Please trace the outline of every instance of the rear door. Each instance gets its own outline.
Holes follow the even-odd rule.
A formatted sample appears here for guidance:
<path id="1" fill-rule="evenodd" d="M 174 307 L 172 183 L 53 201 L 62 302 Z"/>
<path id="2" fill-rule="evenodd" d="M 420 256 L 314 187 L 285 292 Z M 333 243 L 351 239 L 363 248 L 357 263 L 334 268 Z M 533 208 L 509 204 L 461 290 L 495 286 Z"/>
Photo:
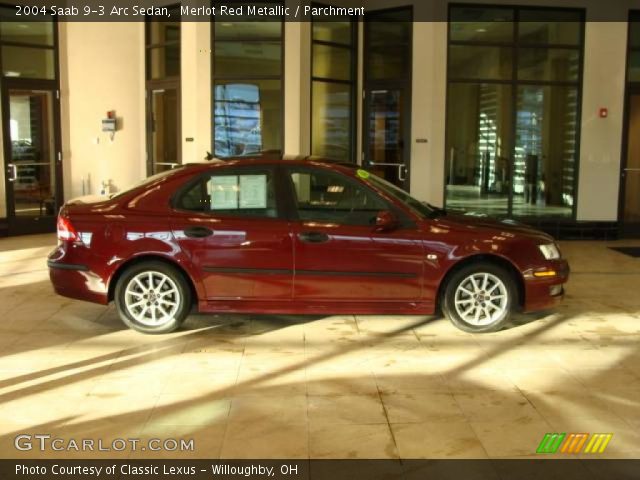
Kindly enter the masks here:
<path id="1" fill-rule="evenodd" d="M 405 225 L 391 232 L 374 232 L 376 213 L 393 208 L 372 190 L 345 175 L 321 167 L 289 167 L 285 176 L 289 182 L 295 208 L 292 229 L 295 262 L 294 295 L 295 300 L 377 301 L 418 301 L 422 294 L 423 260 L 423 247 L 420 235 L 415 225 Z"/>
<path id="2" fill-rule="evenodd" d="M 288 222 L 282 214 L 282 206 L 276 195 L 277 169 L 267 166 L 248 166 L 233 168 L 220 168 L 200 176 L 186 185 L 174 199 L 173 232 L 180 246 L 189 257 L 201 276 L 208 300 L 290 300 L 292 296 L 293 247 Z"/>

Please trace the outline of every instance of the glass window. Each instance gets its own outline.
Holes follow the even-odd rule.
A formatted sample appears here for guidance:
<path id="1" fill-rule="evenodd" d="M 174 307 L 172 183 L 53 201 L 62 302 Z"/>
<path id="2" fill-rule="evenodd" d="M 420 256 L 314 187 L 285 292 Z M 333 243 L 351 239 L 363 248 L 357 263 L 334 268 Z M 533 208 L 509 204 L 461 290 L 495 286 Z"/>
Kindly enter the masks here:
<path id="1" fill-rule="evenodd" d="M 24 44 L 30 44 L 44 46 L 53 46 L 54 42 L 54 31 L 53 22 L 19 22 L 12 20 L 16 17 L 11 14 L 11 21 L 3 21 L 0 25 L 0 35 L 3 42 L 12 42 Z"/>
<path id="2" fill-rule="evenodd" d="M 215 88 L 214 118 L 215 140 L 215 157 L 253 156 L 271 152 L 277 154 L 280 150 L 282 134 L 281 128 L 282 122 L 282 93 L 280 80 L 249 80 L 245 81 L 217 81 Z"/>
<path id="3" fill-rule="evenodd" d="M 530 9 L 524 9 L 519 12 L 518 34 L 520 43 L 567 45 L 580 46 L 582 39 L 582 14 L 577 11 L 545 10 Z"/>
<path id="4" fill-rule="evenodd" d="M 181 195 L 177 202 L 178 209 L 229 216 L 243 216 L 277 218 L 276 200 L 273 176 L 270 172 L 261 171 L 242 173 L 224 173 L 205 176 Z"/>
<path id="5" fill-rule="evenodd" d="M 220 41 L 216 43 L 214 55 L 214 74 L 218 77 L 222 76 L 231 77 L 237 77 L 257 75 L 276 76 L 281 75 L 282 55 L 282 46 L 280 42 L 248 42 L 242 41 L 234 42 Z"/>
<path id="6" fill-rule="evenodd" d="M 291 172 L 291 179 L 295 189 L 297 211 L 300 220 L 333 223 L 344 225 L 374 225 L 378 211 L 387 209 L 386 203 L 373 192 L 342 175 L 330 172 L 305 170 Z"/>
<path id="7" fill-rule="evenodd" d="M 313 39 L 326 42 L 337 43 L 345 45 L 351 45 L 352 41 L 352 23 L 349 21 L 317 21 L 313 20 Z"/>
<path id="8" fill-rule="evenodd" d="M 252 21 L 235 21 L 229 22 L 225 21 L 223 22 L 216 22 L 216 40 L 262 40 L 267 39 L 280 40 L 282 36 L 282 22 Z"/>
<path id="9" fill-rule="evenodd" d="M 391 80 L 408 75 L 411 62 L 407 46 L 397 45 L 388 45 L 390 46 L 371 47 L 368 60 L 369 64 L 368 74 L 371 80 Z"/>
<path id="10" fill-rule="evenodd" d="M 352 99 L 352 86 L 348 84 L 314 81 L 312 88 L 313 92 L 312 105 L 312 154 L 322 157 L 347 161 L 351 160 L 351 151 Z"/>
<path id="11" fill-rule="evenodd" d="M 447 113 L 446 169 L 447 181 L 447 204 L 449 208 L 464 210 L 473 208 L 492 215 L 504 215 L 508 213 L 509 177 L 509 168 L 512 151 L 512 87 L 508 85 L 460 83 L 450 85 Z"/>
<path id="12" fill-rule="evenodd" d="M 486 79 L 507 80 L 511 78 L 512 74 L 513 49 L 509 47 L 498 47 L 453 45 L 449 49 L 449 74 L 450 78 L 468 79 Z"/>
<path id="13" fill-rule="evenodd" d="M 282 83 L 283 63 L 282 22 L 251 20 L 246 16 L 230 22 L 215 21 L 213 17 L 214 46 L 212 57 L 214 82 L 213 107 L 213 153 L 219 158 L 270 155 L 278 156 L 282 153 L 283 101 Z M 275 6 L 266 2 L 263 6 Z"/>
<path id="14" fill-rule="evenodd" d="M 514 13 L 511 9 L 496 8 L 459 7 L 452 10 L 450 21 L 450 37 L 452 41 L 469 41 L 510 43 L 513 41 L 514 29 L 513 17 Z"/>
<path id="15" fill-rule="evenodd" d="M 576 166 L 577 118 L 578 89 L 574 87 L 544 86 L 520 86 L 517 92 L 517 111 L 513 187 L 514 214 L 518 216 L 569 216 L 574 202 L 574 183 Z"/>
<path id="16" fill-rule="evenodd" d="M 155 80 L 172 78 L 176 78 L 180 76 L 181 64 L 181 47 L 180 43 L 181 37 L 180 22 L 173 22 L 153 21 L 149 16 L 145 25 L 146 31 L 146 67 L 148 80 Z M 179 11 L 171 11 L 172 15 L 179 15 Z"/>
<path id="17" fill-rule="evenodd" d="M 525 80 L 548 81 L 578 81 L 580 70 L 580 51 L 573 49 L 526 48 L 521 48 L 518 53 L 518 80 Z"/>
<path id="18" fill-rule="evenodd" d="M 180 42 L 180 23 L 173 22 L 149 21 L 147 25 L 148 30 L 147 45 L 163 45 L 169 43 L 176 43 Z M 171 15 L 179 15 L 179 12 L 172 11 Z"/>
<path id="19" fill-rule="evenodd" d="M 577 120 L 581 84 L 583 14 L 580 10 L 510 7 L 488 8 L 455 6 L 450 9 L 450 27 L 446 145 L 446 205 L 450 208 L 485 213 L 498 216 L 535 217 L 571 217 L 573 213 L 577 164 L 576 149 L 579 127 Z M 491 21 L 490 16 L 496 17 L 496 25 L 486 26 L 482 22 Z"/>
<path id="20" fill-rule="evenodd" d="M 3 74 L 8 77 L 38 78 L 41 79 L 55 79 L 55 72 L 54 49 L 49 49 L 8 46 L 2 46 L 2 58 Z"/>
<path id="21" fill-rule="evenodd" d="M 353 123 L 355 104 L 354 91 L 355 83 L 356 51 L 353 44 L 356 25 L 350 21 L 316 21 L 314 18 L 312 28 L 312 72 L 311 151 L 312 155 L 344 161 L 351 161 L 353 156 Z"/>
<path id="22" fill-rule="evenodd" d="M 352 51 L 349 49 L 321 44 L 313 44 L 313 76 L 322 78 L 342 80 L 350 80 L 352 76 Z"/>
<path id="23" fill-rule="evenodd" d="M 153 79 L 160 79 L 180 76 L 180 45 L 169 45 L 165 47 L 161 47 L 149 48 L 147 51 L 147 63 L 148 78 Z"/>

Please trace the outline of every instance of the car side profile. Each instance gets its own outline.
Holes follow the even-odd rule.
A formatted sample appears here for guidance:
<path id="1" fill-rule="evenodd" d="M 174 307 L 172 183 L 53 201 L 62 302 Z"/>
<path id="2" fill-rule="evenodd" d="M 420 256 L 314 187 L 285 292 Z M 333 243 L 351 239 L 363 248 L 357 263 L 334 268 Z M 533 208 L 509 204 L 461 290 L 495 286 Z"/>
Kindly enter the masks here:
<path id="1" fill-rule="evenodd" d="M 457 328 L 471 332 L 487 332 L 502 329 L 514 311 L 529 312 L 551 308 L 562 298 L 569 270 L 554 240 L 548 235 L 514 222 L 452 214 L 418 201 L 396 186 L 358 167 L 319 161 L 254 159 L 187 165 L 150 177 L 141 184 L 109 198 L 101 197 L 72 199 L 61 208 L 58 219 L 58 245 L 47 258 L 51 281 L 57 294 L 103 304 L 114 301 L 124 324 L 143 333 L 164 333 L 176 330 L 195 306 L 199 312 L 291 314 L 432 314 L 441 309 Z"/>

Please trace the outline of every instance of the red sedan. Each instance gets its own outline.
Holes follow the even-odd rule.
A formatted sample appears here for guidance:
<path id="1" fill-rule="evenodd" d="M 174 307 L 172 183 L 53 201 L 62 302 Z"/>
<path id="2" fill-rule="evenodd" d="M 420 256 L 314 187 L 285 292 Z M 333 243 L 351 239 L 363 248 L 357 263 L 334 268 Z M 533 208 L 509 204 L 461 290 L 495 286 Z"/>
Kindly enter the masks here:
<path id="1" fill-rule="evenodd" d="M 500 330 L 515 309 L 526 312 L 550 308 L 562 298 L 569 267 L 551 236 L 518 224 L 451 214 L 423 203 L 377 176 L 351 166 L 304 160 L 289 161 L 246 160 L 187 165 L 150 177 L 138 186 L 109 198 L 82 198 L 65 203 L 58 216 L 58 246 L 48 257 L 50 277 L 57 294 L 104 304 L 114 301 L 125 325 L 145 333 L 166 333 L 177 329 L 195 305 L 200 312 L 222 312 L 304 314 L 433 314 L 440 308 L 456 326 L 466 331 L 483 332 Z"/>

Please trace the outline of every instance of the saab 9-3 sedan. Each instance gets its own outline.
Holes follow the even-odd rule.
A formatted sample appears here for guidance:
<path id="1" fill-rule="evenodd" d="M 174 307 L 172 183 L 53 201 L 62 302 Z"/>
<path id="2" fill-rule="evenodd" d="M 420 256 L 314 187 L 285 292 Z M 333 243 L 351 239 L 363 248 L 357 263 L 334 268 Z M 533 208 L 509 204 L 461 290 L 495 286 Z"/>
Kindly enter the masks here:
<path id="1" fill-rule="evenodd" d="M 293 314 L 432 314 L 440 310 L 460 329 L 472 332 L 497 331 L 505 325 L 514 311 L 527 312 L 548 309 L 562 298 L 569 268 L 551 236 L 514 222 L 454 214 L 418 201 L 389 182 L 357 167 L 321 161 L 256 159 L 186 165 L 153 176 L 133 188 L 113 196 L 72 199 L 61 208 L 58 219 L 58 246 L 48 257 L 50 277 L 57 294 L 107 305 L 113 300 L 125 325 L 146 333 L 174 332 L 194 308 L 201 312 Z"/>

